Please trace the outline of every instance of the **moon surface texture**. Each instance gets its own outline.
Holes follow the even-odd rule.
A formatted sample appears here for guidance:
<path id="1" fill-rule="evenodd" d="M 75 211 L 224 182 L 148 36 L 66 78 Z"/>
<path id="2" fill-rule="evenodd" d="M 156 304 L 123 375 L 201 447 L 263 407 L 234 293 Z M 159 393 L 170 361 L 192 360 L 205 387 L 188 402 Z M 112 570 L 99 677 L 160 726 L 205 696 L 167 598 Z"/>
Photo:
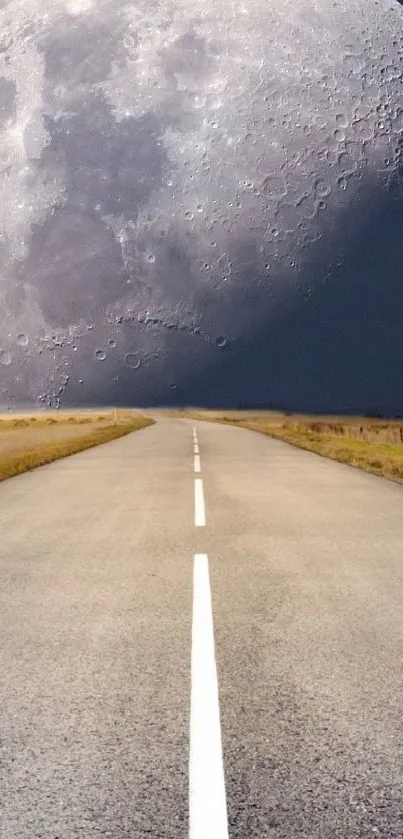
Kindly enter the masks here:
<path id="1" fill-rule="evenodd" d="M 229 405 L 266 402 L 293 410 L 403 410 L 403 7 L 395 0 L 146 0 L 0 0 L 0 400 L 3 405 L 67 406 L 91 404 L 182 404 Z"/>

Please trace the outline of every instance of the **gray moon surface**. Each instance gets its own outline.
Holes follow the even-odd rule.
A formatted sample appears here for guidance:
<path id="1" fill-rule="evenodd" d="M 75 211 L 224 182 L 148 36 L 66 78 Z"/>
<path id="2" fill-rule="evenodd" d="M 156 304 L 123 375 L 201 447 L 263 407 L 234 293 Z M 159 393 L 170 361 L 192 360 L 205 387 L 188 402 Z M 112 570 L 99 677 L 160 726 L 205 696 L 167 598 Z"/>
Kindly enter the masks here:
<path id="1" fill-rule="evenodd" d="M 100 404 L 271 404 L 292 410 L 403 411 L 403 8 L 396 0 L 202 0 L 0 0 L 0 402 L 4 405 L 66 406 Z"/>

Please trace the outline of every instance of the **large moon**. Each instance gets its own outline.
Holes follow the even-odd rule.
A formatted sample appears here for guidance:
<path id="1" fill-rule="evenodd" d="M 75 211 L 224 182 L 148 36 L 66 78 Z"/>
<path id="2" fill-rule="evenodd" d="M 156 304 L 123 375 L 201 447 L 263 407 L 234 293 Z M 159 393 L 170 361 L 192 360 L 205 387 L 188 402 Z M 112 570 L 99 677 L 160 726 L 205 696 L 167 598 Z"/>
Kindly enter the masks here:
<path id="1" fill-rule="evenodd" d="M 181 404 L 229 405 L 266 402 L 293 410 L 403 411 L 403 8 L 396 0 L 202 0 L 2 0 L 0 4 L 0 400 L 4 405 Z"/>

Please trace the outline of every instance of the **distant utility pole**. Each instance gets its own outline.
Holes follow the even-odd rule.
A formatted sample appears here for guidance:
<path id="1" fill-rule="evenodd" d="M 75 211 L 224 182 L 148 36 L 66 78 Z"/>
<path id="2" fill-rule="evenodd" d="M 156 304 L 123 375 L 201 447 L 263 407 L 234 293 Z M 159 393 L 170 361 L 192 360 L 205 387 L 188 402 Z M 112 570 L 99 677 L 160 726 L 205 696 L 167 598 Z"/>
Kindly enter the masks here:
<path id="1" fill-rule="evenodd" d="M 114 424 L 116 427 L 117 421 L 117 410 L 115 406 L 114 411 Z"/>

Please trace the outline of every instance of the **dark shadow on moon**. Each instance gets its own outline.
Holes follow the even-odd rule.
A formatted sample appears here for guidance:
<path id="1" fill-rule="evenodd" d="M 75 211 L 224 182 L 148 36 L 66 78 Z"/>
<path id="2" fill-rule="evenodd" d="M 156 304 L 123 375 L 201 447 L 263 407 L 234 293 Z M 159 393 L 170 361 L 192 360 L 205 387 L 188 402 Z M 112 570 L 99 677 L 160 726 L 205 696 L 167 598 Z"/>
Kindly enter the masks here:
<path id="1" fill-rule="evenodd" d="M 93 96 L 87 106 L 74 115 L 66 117 L 59 125 L 53 116 L 45 118 L 44 124 L 52 139 L 42 153 L 39 168 L 45 173 L 57 164 L 64 167 L 67 199 L 70 205 L 77 206 L 81 211 L 91 214 L 109 214 L 131 220 L 135 220 L 139 207 L 145 204 L 153 191 L 160 186 L 162 175 L 167 166 L 166 156 L 163 146 L 159 141 L 163 130 L 160 119 L 153 112 L 138 118 L 126 118 L 117 124 L 103 95 Z"/>
<path id="2" fill-rule="evenodd" d="M 86 108 L 64 120 L 62 128 L 54 118 L 46 117 L 44 122 L 51 139 L 43 151 L 36 167 L 36 173 L 45 180 L 52 177 L 52 172 L 61 170 L 64 174 L 64 199 L 43 222 L 31 225 L 32 233 L 29 256 L 15 268 L 15 285 L 23 284 L 27 275 L 35 286 L 40 306 L 49 323 L 64 328 L 82 316 L 94 317 L 97 309 L 101 311 L 124 293 L 130 274 L 123 266 L 121 249 L 112 231 L 104 222 L 103 216 L 135 222 L 140 208 L 146 204 L 153 190 L 159 187 L 168 164 L 159 140 L 161 128 L 158 118 L 150 113 L 138 119 L 128 118 L 116 124 L 103 95 L 93 97 Z"/>
<path id="3" fill-rule="evenodd" d="M 9 118 L 15 116 L 16 92 L 16 86 L 14 82 L 4 77 L 0 77 L 0 131 L 4 126 L 4 125 Z"/>
<path id="4" fill-rule="evenodd" d="M 38 39 L 38 49 L 44 56 L 45 78 L 49 83 L 45 89 L 46 98 L 56 104 L 58 98 L 54 99 L 53 93 L 60 85 L 71 100 L 79 99 L 85 87 L 102 81 L 108 76 L 113 61 L 124 71 L 124 52 L 122 48 L 123 38 L 127 28 L 127 23 L 117 15 L 113 15 L 107 7 L 102 11 L 106 19 L 101 19 L 99 13 L 90 11 L 79 16 L 66 13 L 53 23 L 51 29 Z"/>

